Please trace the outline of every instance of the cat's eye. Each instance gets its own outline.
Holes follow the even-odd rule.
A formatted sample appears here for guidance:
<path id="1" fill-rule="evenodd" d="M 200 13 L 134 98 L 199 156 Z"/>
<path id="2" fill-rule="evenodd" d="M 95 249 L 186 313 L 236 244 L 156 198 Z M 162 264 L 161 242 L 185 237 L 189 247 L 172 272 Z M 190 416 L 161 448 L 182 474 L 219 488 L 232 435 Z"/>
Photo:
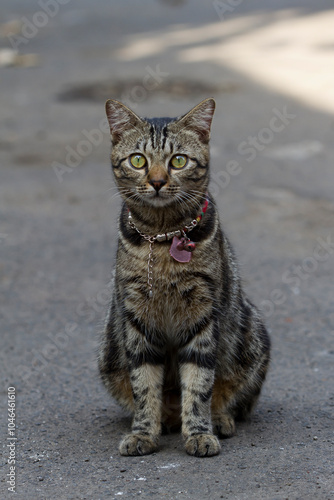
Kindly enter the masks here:
<path id="1" fill-rule="evenodd" d="M 134 168 L 139 169 L 143 168 L 146 164 L 146 159 L 144 155 L 137 153 L 136 154 L 132 154 L 129 158 L 129 160 L 131 164 Z"/>
<path id="2" fill-rule="evenodd" d="M 170 163 L 173 168 L 177 169 L 181 169 L 186 166 L 186 165 L 188 161 L 188 157 L 185 155 L 176 155 L 174 156 L 173 156 Z"/>

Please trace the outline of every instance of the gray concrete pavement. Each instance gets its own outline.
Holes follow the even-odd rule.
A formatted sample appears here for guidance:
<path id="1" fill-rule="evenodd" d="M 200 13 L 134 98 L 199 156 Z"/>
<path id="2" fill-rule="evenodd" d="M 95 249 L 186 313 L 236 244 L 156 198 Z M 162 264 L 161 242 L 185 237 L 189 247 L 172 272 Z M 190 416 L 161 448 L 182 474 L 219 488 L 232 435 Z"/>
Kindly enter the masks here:
<path id="1" fill-rule="evenodd" d="M 16 387 L 15 485 L 18 499 L 83 499 L 152 498 L 265 500 L 330 499 L 334 498 L 333 451 L 333 425 L 334 319 L 333 302 L 334 224 L 333 113 L 331 87 L 334 40 L 323 22 L 334 17 L 330 2 L 271 2 L 269 7 L 263 2 L 219 2 L 231 7 L 221 20 L 212 2 L 103 2 L 93 5 L 87 1 L 53 2 L 55 14 L 37 17 L 42 3 L 13 0 L 1 9 L 0 50 L 16 43 L 19 55 L 37 54 L 39 63 L 32 67 L 0 67 L 1 132 L 0 235 L 1 344 L 2 440 L 0 498 L 10 498 L 8 479 L 10 454 L 7 415 L 8 387 Z M 117 446 L 120 436 L 129 429 L 130 419 L 107 395 L 100 383 L 96 365 L 97 335 L 102 326 L 109 296 L 108 284 L 114 260 L 118 203 L 109 168 L 109 140 L 104 121 L 104 101 L 108 96 L 123 100 L 144 116 L 178 115 L 211 94 L 218 101 L 212 136 L 212 191 L 216 196 L 224 227 L 236 249 L 249 295 L 262 308 L 273 342 L 272 366 L 253 420 L 238 427 L 237 436 L 223 442 L 221 455 L 204 461 L 185 455 L 180 434 L 162 437 L 160 453 L 137 458 L 119 457 Z M 299 40 L 293 38 L 292 25 L 298 26 Z M 323 78 L 311 77 L 320 71 Z"/>

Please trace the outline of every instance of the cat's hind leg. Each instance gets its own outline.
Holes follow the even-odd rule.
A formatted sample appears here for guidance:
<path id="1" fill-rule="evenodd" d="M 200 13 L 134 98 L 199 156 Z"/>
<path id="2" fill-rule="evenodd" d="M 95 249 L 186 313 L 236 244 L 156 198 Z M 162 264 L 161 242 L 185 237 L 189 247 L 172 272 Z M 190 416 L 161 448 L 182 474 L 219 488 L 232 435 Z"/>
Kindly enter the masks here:
<path id="1" fill-rule="evenodd" d="M 236 428 L 233 409 L 233 405 L 235 400 L 235 395 L 239 384 L 235 381 L 221 379 L 216 376 L 214 384 L 211 404 L 211 408 L 213 431 L 219 438 L 225 438 L 232 437 L 235 433 Z"/>
<path id="2" fill-rule="evenodd" d="M 102 381 L 108 391 L 117 401 L 123 408 L 132 413 L 134 410 L 134 403 L 129 370 L 127 365 L 127 361 L 123 346 L 118 334 L 121 330 L 121 324 L 116 314 L 112 303 L 109 319 L 106 325 L 98 357 L 98 366 Z"/>
<path id="3" fill-rule="evenodd" d="M 252 370 L 248 378 L 241 391 L 236 396 L 233 411 L 236 421 L 246 421 L 253 411 L 257 403 L 268 368 L 269 362 L 269 350 L 263 352 L 259 358 L 256 365 Z"/>
<path id="4" fill-rule="evenodd" d="M 221 438 L 225 438 L 233 436 L 236 430 L 235 421 L 242 421 L 247 419 L 252 412 L 258 400 L 268 367 L 269 359 L 269 351 L 262 353 L 258 360 L 244 373 L 228 380 L 216 376 L 213 389 L 212 402 L 211 406 L 213 429 L 216 434 Z"/>

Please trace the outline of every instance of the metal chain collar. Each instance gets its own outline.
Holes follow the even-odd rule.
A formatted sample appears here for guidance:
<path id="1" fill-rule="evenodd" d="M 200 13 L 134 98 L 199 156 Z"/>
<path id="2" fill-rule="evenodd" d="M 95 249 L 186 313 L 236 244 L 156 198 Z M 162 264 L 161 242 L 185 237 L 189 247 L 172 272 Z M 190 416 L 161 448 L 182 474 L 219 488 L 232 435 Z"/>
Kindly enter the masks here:
<path id="1" fill-rule="evenodd" d="M 138 234 L 145 240 L 149 242 L 149 251 L 147 265 L 147 283 L 149 291 L 149 298 L 152 298 L 153 294 L 153 246 L 156 241 L 161 242 L 168 240 L 171 240 L 174 236 L 178 237 L 182 236 L 186 237 L 186 231 L 189 232 L 195 228 L 199 224 L 199 220 L 193 219 L 189 224 L 184 226 L 183 229 L 159 234 L 153 236 L 142 233 L 136 226 L 133 221 L 132 215 L 129 209 L 128 214 L 128 220 L 130 227 L 137 231 Z"/>

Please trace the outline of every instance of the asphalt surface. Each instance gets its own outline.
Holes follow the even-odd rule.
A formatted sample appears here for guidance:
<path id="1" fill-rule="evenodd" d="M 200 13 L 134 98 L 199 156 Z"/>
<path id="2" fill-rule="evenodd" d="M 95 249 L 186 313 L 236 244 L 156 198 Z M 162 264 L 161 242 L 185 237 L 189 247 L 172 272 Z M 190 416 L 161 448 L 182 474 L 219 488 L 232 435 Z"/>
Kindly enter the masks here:
<path id="1" fill-rule="evenodd" d="M 1 389 L 1 429 L 2 443 L 0 498 L 11 498 L 10 478 L 18 499 L 92 499 L 145 498 L 267 500 L 334 499 L 333 451 L 334 299 L 334 184 L 333 107 L 330 103 L 334 38 L 327 40 L 321 19 L 332 18 L 331 2 L 251 2 L 224 2 L 228 7 L 222 19 L 212 2 L 161 1 L 121 2 L 55 1 L 48 4 L 14 0 L 1 7 L 0 62 L 4 60 L 3 49 L 17 48 L 19 57 L 0 69 L 1 177 L 0 189 Z M 212 192 L 216 197 L 224 227 L 239 257 L 246 288 L 253 301 L 262 308 L 273 343 L 271 368 L 252 421 L 239 425 L 236 436 L 223 442 L 221 455 L 206 460 L 187 456 L 179 433 L 162 437 L 160 452 L 146 457 L 122 458 L 117 450 L 120 437 L 130 429 L 130 418 L 110 399 L 98 379 L 96 351 L 110 292 L 108 288 L 117 241 L 116 227 L 119 205 L 109 167 L 109 140 L 104 121 L 104 100 L 109 97 L 122 100 L 143 116 L 177 116 L 211 95 L 218 101 L 212 134 Z M 308 48 L 329 72 L 320 83 L 308 56 L 291 61 L 281 56 L 288 45 Z M 307 37 L 292 41 L 284 23 L 307 27 Z M 282 80 L 270 81 L 264 74 L 282 68 Z M 8 418 L 8 400 L 16 423 L 15 434 Z M 280 21 L 280 40 L 269 37 Z M 258 55 L 254 60 L 241 57 L 244 49 Z M 322 98 L 328 94 L 328 111 Z"/>

